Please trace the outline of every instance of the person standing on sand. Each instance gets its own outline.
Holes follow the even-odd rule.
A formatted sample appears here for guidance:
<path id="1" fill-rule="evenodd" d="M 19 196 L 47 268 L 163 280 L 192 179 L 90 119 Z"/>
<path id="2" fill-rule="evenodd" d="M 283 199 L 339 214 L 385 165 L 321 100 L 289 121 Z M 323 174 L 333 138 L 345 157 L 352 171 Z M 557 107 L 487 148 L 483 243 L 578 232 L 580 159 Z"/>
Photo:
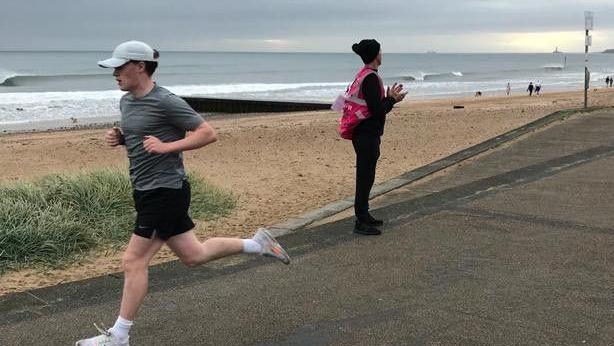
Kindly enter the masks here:
<path id="1" fill-rule="evenodd" d="M 506 95 L 510 96 L 509 95 L 511 94 L 511 85 L 509 81 L 506 86 Z"/>
<path id="2" fill-rule="evenodd" d="M 614 76 L 610 76 L 609 87 L 612 87 L 614 82 Z"/>
<path id="3" fill-rule="evenodd" d="M 606 88 L 609 87 L 610 82 L 610 78 L 608 75 L 605 80 Z"/>
<path id="4" fill-rule="evenodd" d="M 541 82 L 538 82 L 535 87 L 535 91 L 536 95 L 538 95 L 539 96 L 541 92 L 542 87 L 541 86 Z"/>
<path id="5" fill-rule="evenodd" d="M 406 94 L 401 85 L 394 84 L 385 91 L 382 80 L 378 73 L 378 69 L 382 63 L 382 56 L 379 43 L 373 39 L 368 39 L 352 45 L 353 52 L 360 56 L 364 64 L 352 85 L 356 83 L 361 83 L 357 98 L 362 107 L 361 111 L 364 118 L 352 131 L 352 142 L 356 155 L 356 181 L 354 206 L 356 219 L 353 232 L 362 235 L 378 235 L 382 232 L 375 227 L 383 225 L 383 221 L 374 218 L 369 212 L 369 195 L 375 179 L 376 167 L 380 152 L 380 145 L 385 123 L 385 115 L 392 110 L 394 104 L 403 100 Z"/>
<path id="6" fill-rule="evenodd" d="M 533 82 L 530 82 L 528 86 L 527 91 L 529 92 L 529 96 L 532 96 L 534 88 Z"/>
<path id="7" fill-rule="evenodd" d="M 101 335 L 77 341 L 76 346 L 129 346 L 129 331 L 146 294 L 148 286 L 148 266 L 154 255 L 166 244 L 184 264 L 191 267 L 239 253 L 259 254 L 276 258 L 286 264 L 290 262 L 290 257 L 266 229 L 259 229 L 252 239 L 224 238 L 211 238 L 202 243 L 196 237 L 193 230 L 194 224 L 188 213 L 190 202 L 190 186 L 184 170 L 182 152 L 200 148 L 217 141 L 216 131 L 182 99 L 156 84 L 151 78 L 158 65 L 158 52 L 145 43 L 137 41 L 128 41 L 116 46 L 111 58 L 98 62 L 101 67 L 114 69 L 114 76 L 120 89 L 127 92 L 120 100 L 121 128 L 114 128 L 108 131 L 105 138 L 108 145 L 114 147 L 125 146 L 128 155 L 135 207 L 137 212 L 135 228 L 123 255 L 122 263 L 125 276 L 119 316 L 114 326 L 107 331 L 97 327 Z"/>

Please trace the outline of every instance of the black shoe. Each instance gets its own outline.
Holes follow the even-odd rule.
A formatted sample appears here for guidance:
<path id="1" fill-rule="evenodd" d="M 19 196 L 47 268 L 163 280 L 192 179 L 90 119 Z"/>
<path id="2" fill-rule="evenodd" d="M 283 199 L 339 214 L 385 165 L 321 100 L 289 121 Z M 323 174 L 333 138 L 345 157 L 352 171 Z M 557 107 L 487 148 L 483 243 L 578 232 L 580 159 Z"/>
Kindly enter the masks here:
<path id="1" fill-rule="evenodd" d="M 353 232 L 357 234 L 366 235 L 379 235 L 382 233 L 380 230 L 369 224 L 364 222 L 360 222 L 356 221 L 354 229 Z"/>
<path id="2" fill-rule="evenodd" d="M 384 224 L 383 220 L 376 219 L 371 215 L 369 214 L 367 218 L 367 220 L 365 220 L 365 222 L 372 226 L 381 226 Z"/>

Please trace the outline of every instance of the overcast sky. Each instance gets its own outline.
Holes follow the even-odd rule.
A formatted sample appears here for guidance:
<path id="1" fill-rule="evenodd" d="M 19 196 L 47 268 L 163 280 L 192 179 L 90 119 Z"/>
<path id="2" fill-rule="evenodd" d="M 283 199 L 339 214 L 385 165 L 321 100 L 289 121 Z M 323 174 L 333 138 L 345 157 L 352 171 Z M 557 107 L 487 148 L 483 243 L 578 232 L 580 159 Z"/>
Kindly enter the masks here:
<path id="1" fill-rule="evenodd" d="M 249 51 L 295 51 L 348 52 L 351 44 L 362 38 L 375 38 L 381 41 L 383 52 L 423 52 L 431 49 L 440 52 L 550 52 L 557 46 L 565 52 L 583 52 L 584 38 L 584 10 L 592 10 L 595 14 L 592 52 L 614 47 L 614 0 L 423 0 L 228 0 L 224 1 L 196 0 L 97 0 L 0 0 L 0 49 L 68 49 L 111 50 L 117 43 L 131 39 L 143 40 L 162 50 Z"/>

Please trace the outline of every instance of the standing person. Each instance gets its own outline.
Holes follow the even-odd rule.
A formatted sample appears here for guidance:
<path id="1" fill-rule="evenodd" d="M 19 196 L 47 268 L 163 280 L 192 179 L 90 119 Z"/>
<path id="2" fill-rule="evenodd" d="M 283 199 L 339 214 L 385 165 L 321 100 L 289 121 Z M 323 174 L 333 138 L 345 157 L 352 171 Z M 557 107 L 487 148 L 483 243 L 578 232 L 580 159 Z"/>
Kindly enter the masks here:
<path id="1" fill-rule="evenodd" d="M 509 81 L 506 86 L 506 95 L 510 96 L 509 95 L 511 94 L 511 85 Z"/>
<path id="2" fill-rule="evenodd" d="M 190 199 L 190 185 L 184 171 L 182 152 L 200 148 L 217 141 L 216 131 L 182 99 L 156 84 L 151 78 L 157 67 L 159 54 L 144 42 L 130 41 L 120 44 L 114 50 L 111 58 L 98 63 L 101 67 L 114 68 L 114 76 L 120 89 L 127 92 L 120 100 L 121 128 L 114 128 L 108 131 L 105 138 L 108 145 L 115 147 L 122 145 L 126 148 L 130 165 L 130 173 L 137 216 L 133 233 L 123 256 L 122 263 L 125 276 L 119 316 L 114 326 L 107 331 L 99 329 L 102 335 L 78 341 L 77 345 L 124 346 L 129 344 L 129 331 L 146 294 L 148 286 L 148 265 L 155 254 L 166 244 L 184 264 L 191 267 L 224 257 L 243 252 L 275 257 L 287 265 L 290 257 L 266 229 L 260 229 L 252 239 L 222 238 L 211 238 L 202 243 L 196 237 L 193 230 L 194 224 L 188 214 Z M 186 131 L 192 132 L 186 137 Z"/>
<path id="3" fill-rule="evenodd" d="M 394 84 L 385 91 L 382 80 L 378 73 L 378 69 L 382 63 L 382 56 L 379 43 L 373 39 L 367 39 L 353 45 L 352 49 L 362 60 L 364 64 L 350 88 L 359 88 L 357 95 L 356 113 L 360 112 L 364 119 L 352 130 L 352 142 L 356 155 L 356 166 L 355 211 L 356 219 L 353 233 L 365 235 L 378 235 L 382 232 L 375 227 L 383 225 L 383 221 L 374 218 L 369 212 L 369 195 L 375 179 L 376 167 L 380 152 L 380 145 L 385 123 L 385 115 L 392 110 L 394 104 L 403 100 L 406 94 L 402 89 L 402 85 Z"/>
<path id="4" fill-rule="evenodd" d="M 541 82 L 538 82 L 535 87 L 535 91 L 536 95 L 538 95 L 539 97 L 542 88 L 541 86 Z"/>
<path id="5" fill-rule="evenodd" d="M 609 85 L 609 87 L 612 87 L 614 82 L 614 76 L 610 76 Z"/>
<path id="6" fill-rule="evenodd" d="M 530 82 L 528 86 L 527 91 L 529 92 L 529 96 L 532 96 L 534 88 L 533 82 Z"/>
<path id="7" fill-rule="evenodd" d="M 609 87 L 610 82 L 610 78 L 608 75 L 605 80 L 606 87 Z"/>

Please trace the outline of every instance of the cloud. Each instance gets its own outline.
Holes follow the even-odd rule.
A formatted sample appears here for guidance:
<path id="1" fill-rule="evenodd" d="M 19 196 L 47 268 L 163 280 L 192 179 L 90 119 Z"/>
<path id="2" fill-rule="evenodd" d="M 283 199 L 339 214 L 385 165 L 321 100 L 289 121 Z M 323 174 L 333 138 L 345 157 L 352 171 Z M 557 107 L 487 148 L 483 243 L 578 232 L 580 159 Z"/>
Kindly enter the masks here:
<path id="1" fill-rule="evenodd" d="M 65 0 L 9 0 L 3 7 L 4 18 L 0 23 L 0 49 L 93 49 L 110 50 L 116 43 L 129 39 L 142 39 L 161 49 L 290 51 L 295 50 L 318 51 L 347 51 L 348 44 L 364 37 L 378 38 L 389 51 L 421 51 L 432 49 L 443 51 L 521 51 L 548 50 L 557 45 L 575 45 L 570 50 L 581 51 L 581 46 L 574 49 L 577 39 L 572 35 L 583 30 L 583 12 L 587 9 L 595 11 L 595 29 L 601 33 L 614 31 L 614 2 L 597 0 L 579 2 L 566 0 L 551 1 L 505 0 L 433 0 L 429 1 L 403 0 L 336 0 L 248 0 L 236 1 L 186 0 L 173 2 L 156 0 L 107 0 L 103 6 L 100 2 Z M 595 48 L 614 46 L 612 35 L 595 35 Z M 502 45 L 501 41 L 514 37 L 513 44 Z M 527 34 L 525 38 L 517 36 Z"/>

